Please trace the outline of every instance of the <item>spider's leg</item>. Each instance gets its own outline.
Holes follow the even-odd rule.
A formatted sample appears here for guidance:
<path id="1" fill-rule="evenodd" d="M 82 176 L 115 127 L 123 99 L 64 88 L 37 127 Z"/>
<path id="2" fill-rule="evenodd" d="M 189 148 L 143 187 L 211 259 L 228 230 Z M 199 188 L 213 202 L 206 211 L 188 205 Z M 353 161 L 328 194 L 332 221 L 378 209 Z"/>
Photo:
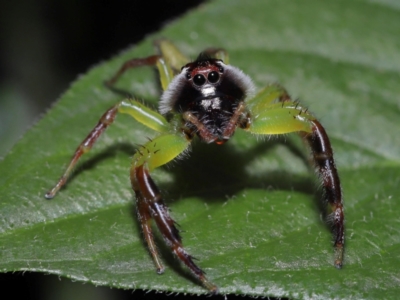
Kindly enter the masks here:
<path id="1" fill-rule="evenodd" d="M 167 65 L 169 65 L 171 68 L 175 73 L 179 73 L 182 67 L 183 66 L 187 64 L 190 60 L 175 46 L 176 45 L 167 39 L 163 38 L 160 39 L 157 39 L 154 43 L 157 49 L 159 54 L 163 57 Z"/>
<path id="2" fill-rule="evenodd" d="M 322 180 L 326 199 L 332 209 L 332 215 L 328 217 L 329 221 L 332 221 L 334 235 L 335 259 L 334 265 L 338 268 L 342 268 L 344 245 L 344 225 L 343 200 L 339 176 L 335 164 L 333 156 L 333 151 L 327 134 L 325 130 L 318 120 L 311 120 L 312 128 L 312 132 L 308 133 L 302 132 L 301 134 L 311 148 L 314 162 Z"/>
<path id="3" fill-rule="evenodd" d="M 344 227 L 343 200 L 341 186 L 339 176 L 334 161 L 332 148 L 327 134 L 318 120 L 305 109 L 300 106 L 298 102 L 291 101 L 289 97 L 285 91 L 277 86 L 271 86 L 261 91 L 255 98 L 250 100 L 248 105 L 251 117 L 250 124 L 246 129 L 250 132 L 256 134 L 283 134 L 293 132 L 298 132 L 309 145 L 312 151 L 313 159 L 323 184 L 323 189 L 326 200 L 332 208 L 334 240 L 335 256 L 334 264 L 337 268 L 341 268 L 343 259 L 344 235 Z M 283 93 L 278 93 L 280 88 Z M 264 103 L 262 99 L 266 99 Z M 272 94 L 268 93 L 270 90 Z"/>
<path id="4" fill-rule="evenodd" d="M 119 78 L 129 69 L 145 66 L 156 66 L 159 72 L 162 89 L 166 90 L 173 78 L 180 70 L 182 66 L 186 64 L 189 60 L 180 52 L 174 44 L 169 41 L 165 39 L 160 39 L 155 41 L 155 45 L 158 50 L 159 55 L 154 55 L 143 58 L 135 58 L 127 61 L 123 64 L 115 75 L 109 80 L 104 83 L 109 87 L 112 88 Z"/>
<path id="5" fill-rule="evenodd" d="M 224 139 L 228 140 L 233 134 L 236 129 L 236 127 L 238 124 L 242 126 L 241 122 L 238 121 L 242 118 L 243 118 L 246 108 L 244 102 L 239 102 L 234 113 L 231 117 L 229 121 L 227 123 L 224 131 L 223 134 Z M 247 113 L 245 117 L 245 118 L 246 122 L 248 119 Z M 244 126 L 247 127 L 247 126 L 248 125 Z"/>
<path id="6" fill-rule="evenodd" d="M 271 104 L 278 101 L 281 102 L 291 101 L 289 96 L 285 89 L 281 86 L 277 84 L 273 84 L 266 87 L 261 90 L 252 98 L 247 101 L 247 108 L 251 111 L 257 112 L 261 112 L 269 108 Z"/>
<path id="7" fill-rule="evenodd" d="M 145 239 L 148 249 L 153 259 L 156 269 L 157 274 L 162 274 L 165 269 L 161 261 L 154 239 L 151 221 L 152 221 L 151 213 L 148 205 L 144 199 L 136 194 L 136 200 L 137 214 L 142 230 L 144 239 Z"/>
<path id="8" fill-rule="evenodd" d="M 156 266 L 158 274 L 163 271 L 163 266 L 161 265 L 159 255 L 155 246 L 152 232 L 149 223 L 149 216 L 154 220 L 166 243 L 181 262 L 187 266 L 206 288 L 213 292 L 217 292 L 217 287 L 213 284 L 205 277 L 205 273 L 194 263 L 191 255 L 187 253 L 183 247 L 180 235 L 171 216 L 158 188 L 149 174 L 151 170 L 168 162 L 186 150 L 190 143 L 185 134 L 164 134 L 149 142 L 140 148 L 133 158 L 133 163 L 131 169 L 131 181 L 133 190 L 135 191 L 139 217 L 147 243 Z"/>
<path id="9" fill-rule="evenodd" d="M 156 65 L 158 60 L 162 58 L 161 57 L 157 55 L 153 55 L 148 57 L 142 58 L 136 58 L 129 60 L 124 63 L 113 77 L 105 82 L 107 86 L 113 86 L 120 77 L 121 76 L 129 69 L 144 66 L 154 66 Z"/>
<path id="10" fill-rule="evenodd" d="M 237 106 L 235 111 L 230 118 L 226 123 L 224 131 L 222 133 L 223 140 L 215 141 L 219 138 L 205 126 L 203 122 L 200 121 L 198 117 L 191 112 L 187 111 L 182 114 L 182 118 L 186 121 L 191 123 L 196 127 L 196 131 L 204 142 L 209 143 L 215 142 L 218 144 L 222 144 L 228 140 L 233 134 L 238 124 L 243 128 L 247 126 L 248 123 L 244 124 L 248 119 L 246 114 L 244 118 L 246 108 L 244 102 L 239 102 Z M 192 132 L 189 128 L 187 134 L 193 135 L 193 130 Z"/>
<path id="11" fill-rule="evenodd" d="M 46 199 L 50 199 L 54 197 L 61 187 L 63 187 L 66 183 L 80 157 L 91 149 L 100 136 L 108 126 L 112 124 L 118 112 L 125 113 L 130 115 L 143 124 L 159 132 L 165 132 L 169 129 L 169 124 L 163 116 L 152 110 L 135 100 L 124 100 L 107 110 L 100 119 L 98 123 L 91 131 L 88 135 L 77 148 L 67 168 L 55 186 L 50 191 L 45 194 Z"/>
<path id="12" fill-rule="evenodd" d="M 105 82 L 106 86 L 112 88 L 119 78 L 129 69 L 145 66 L 156 66 L 160 73 L 160 79 L 163 90 L 165 90 L 168 86 L 174 76 L 173 72 L 169 65 L 165 61 L 162 56 L 158 55 L 153 55 L 148 57 L 142 58 L 136 58 L 125 62 L 111 79 Z"/>

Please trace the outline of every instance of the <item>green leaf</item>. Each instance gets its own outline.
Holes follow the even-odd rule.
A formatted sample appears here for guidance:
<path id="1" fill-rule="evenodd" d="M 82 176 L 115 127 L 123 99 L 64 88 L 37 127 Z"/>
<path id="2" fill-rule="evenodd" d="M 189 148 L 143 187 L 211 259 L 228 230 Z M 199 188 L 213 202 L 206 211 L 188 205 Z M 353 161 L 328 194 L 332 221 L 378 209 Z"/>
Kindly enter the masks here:
<path id="1" fill-rule="evenodd" d="M 395 298 L 400 291 L 400 200 L 400 141 L 397 137 L 400 126 L 400 8 L 396 1 L 319 1 L 315 0 L 259 1 L 220 1 L 208 3 L 113 59 L 97 66 L 79 78 L 48 113 L 25 135 L 0 164 L 0 270 L 5 271 L 27 270 L 57 274 L 85 282 L 114 287 L 197 293 L 207 293 L 158 240 L 167 269 L 161 277 L 157 275 L 138 228 L 129 177 L 130 158 L 138 146 L 155 134 L 122 114 L 91 152 L 83 157 L 70 183 L 51 201 L 44 200 L 44 194 L 58 179 L 76 147 L 93 127 L 106 109 L 122 98 L 102 86 L 128 58 L 145 56 L 153 53 L 151 41 L 160 36 L 168 37 L 193 58 L 205 47 L 220 46 L 229 50 L 232 64 L 242 69 L 253 78 L 259 88 L 273 81 L 282 83 L 294 97 L 298 97 L 321 119 L 332 141 L 345 196 L 346 244 L 344 268 L 337 271 L 333 266 L 333 252 L 329 230 L 320 219 L 316 178 L 308 166 L 303 145 L 296 136 L 259 140 L 238 131 L 229 143 L 222 146 L 194 143 L 191 156 L 154 171 L 154 178 L 160 186 L 175 218 L 182 228 L 185 248 L 196 257 L 210 280 L 219 286 L 220 292 L 295 298 Z M 131 70 L 118 84 L 155 107 L 161 92 L 153 70 Z"/>

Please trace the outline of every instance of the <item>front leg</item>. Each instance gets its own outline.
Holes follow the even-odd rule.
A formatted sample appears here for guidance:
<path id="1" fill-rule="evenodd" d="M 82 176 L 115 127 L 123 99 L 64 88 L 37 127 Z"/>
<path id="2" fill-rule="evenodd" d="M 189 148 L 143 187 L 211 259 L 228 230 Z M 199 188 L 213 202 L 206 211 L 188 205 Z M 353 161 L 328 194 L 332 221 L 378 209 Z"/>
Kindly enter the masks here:
<path id="1" fill-rule="evenodd" d="M 153 219 L 165 242 L 172 251 L 182 263 L 186 265 L 199 281 L 209 290 L 215 294 L 218 288 L 205 277 L 205 273 L 194 263 L 191 255 L 187 253 L 183 246 L 179 231 L 175 226 L 175 222 L 171 217 L 160 192 L 149 173 L 153 169 L 168 162 L 187 149 L 189 142 L 184 134 L 180 135 L 174 134 L 167 135 L 163 135 L 149 142 L 140 148 L 133 158 L 133 162 L 130 175 L 132 187 L 135 192 L 138 211 L 138 217 L 141 224 L 144 236 L 156 267 L 157 273 L 162 273 L 164 269 L 154 241 L 153 233 L 151 228 L 150 219 Z"/>

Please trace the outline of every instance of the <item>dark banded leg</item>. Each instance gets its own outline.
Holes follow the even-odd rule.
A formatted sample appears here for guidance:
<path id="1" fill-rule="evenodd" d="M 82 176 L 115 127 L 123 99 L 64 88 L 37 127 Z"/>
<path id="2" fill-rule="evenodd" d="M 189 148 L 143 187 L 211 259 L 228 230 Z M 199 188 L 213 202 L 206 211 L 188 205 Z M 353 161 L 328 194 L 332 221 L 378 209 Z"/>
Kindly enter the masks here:
<path id="1" fill-rule="evenodd" d="M 75 152 L 66 170 L 55 186 L 49 191 L 45 194 L 45 198 L 49 199 L 53 198 L 58 191 L 65 185 L 75 166 L 81 156 L 89 151 L 100 136 L 110 124 L 112 124 L 118 111 L 118 105 L 115 105 L 104 113 L 100 119 L 98 123 L 83 141 L 78 147 Z"/>
<path id="2" fill-rule="evenodd" d="M 320 122 L 315 119 L 309 121 L 312 123 L 312 132 L 310 133 L 300 132 L 300 134 L 310 147 L 312 152 L 313 160 L 323 184 L 323 190 L 325 198 L 332 210 L 332 214 L 328 216 L 328 221 L 332 222 L 332 226 L 334 237 L 334 266 L 339 269 L 342 268 L 343 263 L 344 245 L 344 224 L 343 199 L 340 180 L 335 164 L 333 156 L 333 151 L 327 134 Z M 287 92 L 283 90 L 282 94 L 279 98 L 280 102 L 292 101 Z M 303 109 L 299 108 L 301 113 Z"/>
<path id="3" fill-rule="evenodd" d="M 213 293 L 217 293 L 217 287 L 213 284 L 205 277 L 205 273 L 194 263 L 191 255 L 187 253 L 183 247 L 179 231 L 176 227 L 174 221 L 170 216 L 167 208 L 158 189 L 145 166 L 143 164 L 138 166 L 133 165 L 131 171 L 131 179 L 132 187 L 135 191 L 138 208 L 139 219 L 141 223 L 146 242 L 148 243 L 150 251 L 157 268 L 157 272 L 161 268 L 159 255 L 155 248 L 154 238 L 148 223 L 149 215 L 153 218 L 166 243 L 182 263 L 186 265 L 205 287 Z"/>
<path id="4" fill-rule="evenodd" d="M 303 138 L 307 141 L 312 151 L 313 160 L 318 171 L 323 184 L 323 189 L 325 197 L 332 209 L 332 214 L 327 218 L 332 221 L 334 236 L 335 259 L 334 263 L 337 268 L 342 268 L 344 245 L 344 227 L 343 200 L 339 176 L 335 164 L 332 150 L 329 139 L 322 125 L 316 120 L 312 120 L 312 133 L 302 133 Z"/>
<path id="5" fill-rule="evenodd" d="M 140 193 L 135 191 L 136 195 L 136 200 L 138 219 L 141 225 L 142 231 L 150 253 L 153 259 L 154 263 L 156 267 L 156 272 L 161 275 L 165 269 L 162 263 L 154 240 L 153 233 L 151 225 L 151 214 L 148 207 L 147 203 L 143 198 Z"/>
<path id="6" fill-rule="evenodd" d="M 154 55 L 144 58 L 136 58 L 125 62 L 114 76 L 109 80 L 104 83 L 108 86 L 112 87 L 122 74 L 127 70 L 133 68 L 144 66 L 155 66 L 160 59 L 161 57 L 158 55 Z"/>
<path id="7" fill-rule="evenodd" d="M 337 170 L 334 163 L 333 154 L 329 139 L 323 127 L 307 109 L 302 108 L 298 101 L 292 101 L 286 90 L 278 85 L 271 85 L 262 90 L 253 98 L 247 101 L 250 117 L 250 121 L 243 128 L 251 133 L 268 135 L 275 134 L 283 134 L 293 132 L 298 132 L 309 145 L 312 151 L 313 159 L 323 184 L 324 197 L 332 209 L 332 213 L 329 217 L 332 221 L 334 237 L 334 264 L 337 268 L 341 268 L 343 262 L 344 244 L 344 219 L 342 194 L 340 182 Z"/>

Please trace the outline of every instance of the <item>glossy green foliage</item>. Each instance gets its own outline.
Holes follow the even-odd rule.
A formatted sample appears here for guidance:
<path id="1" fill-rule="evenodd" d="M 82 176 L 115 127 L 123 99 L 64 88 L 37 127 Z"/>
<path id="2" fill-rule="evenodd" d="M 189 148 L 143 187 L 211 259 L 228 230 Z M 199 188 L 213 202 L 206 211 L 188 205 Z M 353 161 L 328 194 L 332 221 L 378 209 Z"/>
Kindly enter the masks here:
<path id="1" fill-rule="evenodd" d="M 94 68 L 79 78 L 48 113 L 24 137 L 0 164 L 0 267 L 2 271 L 27 270 L 57 274 L 85 282 L 114 287 L 152 289 L 180 292 L 206 293 L 159 241 L 167 268 L 164 276 L 157 275 L 138 228 L 129 180 L 129 165 L 136 146 L 144 143 L 156 134 L 122 114 L 92 151 L 83 158 L 69 184 L 50 202 L 42 196 L 58 179 L 76 147 L 96 123 L 103 112 L 122 98 L 103 87 L 102 82 L 110 77 L 126 59 L 153 54 L 151 41 L 158 36 L 168 37 L 193 58 L 205 47 L 220 46 L 229 50 L 231 63 L 239 67 L 252 77 L 259 89 L 270 82 L 279 82 L 313 111 L 325 126 L 332 142 L 345 196 L 346 246 L 344 269 L 336 270 L 333 266 L 333 254 L 329 230 L 320 219 L 318 184 L 312 171 L 307 167 L 307 152 L 296 135 L 260 140 L 238 131 L 230 142 L 222 146 L 194 143 L 190 156 L 154 171 L 154 178 L 160 186 L 176 220 L 181 225 L 184 244 L 213 282 L 220 287 L 220 292 L 295 298 L 331 298 L 338 297 L 371 298 L 395 298 L 400 291 L 400 138 L 400 8 L 396 1 L 296 1 L 220 1 L 208 3 L 168 26 L 161 32 L 115 58 Z M 153 70 L 142 69 L 127 73 L 117 84 L 155 107 L 160 94 L 160 88 Z"/>

